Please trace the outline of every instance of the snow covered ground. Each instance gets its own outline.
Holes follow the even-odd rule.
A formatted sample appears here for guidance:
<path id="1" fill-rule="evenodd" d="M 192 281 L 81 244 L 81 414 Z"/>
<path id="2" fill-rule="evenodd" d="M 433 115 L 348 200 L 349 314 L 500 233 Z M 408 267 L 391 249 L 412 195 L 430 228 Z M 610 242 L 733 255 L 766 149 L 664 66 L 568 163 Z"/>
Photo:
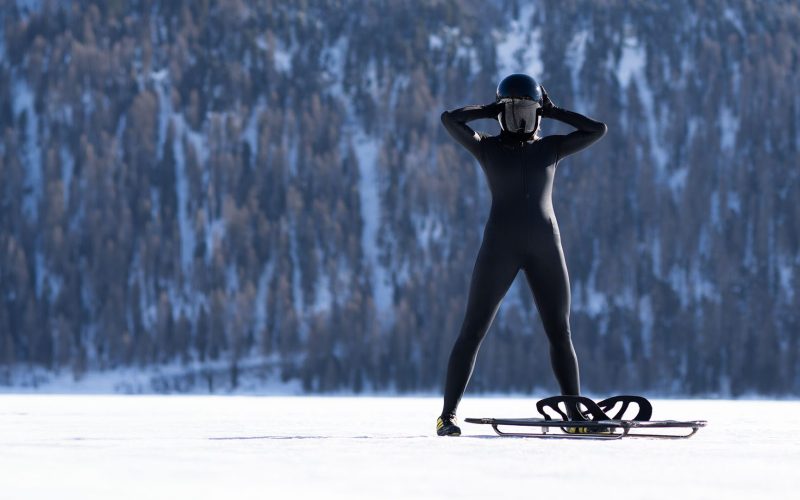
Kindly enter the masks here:
<path id="1" fill-rule="evenodd" d="M 707 419 L 710 425 L 689 440 L 665 441 L 634 439 L 610 442 L 550 440 L 495 437 L 488 427 L 462 423 L 462 437 L 438 438 L 433 433 L 435 418 L 440 409 L 440 398 L 395 397 L 120 396 L 55 395 L 0 395 L 0 479 L 2 498 L 149 498 L 425 498 L 446 499 L 484 498 L 593 498 L 635 499 L 790 498 L 800 485 L 800 440 L 796 431 L 800 418 L 800 401 L 762 401 L 654 400 L 654 419 Z M 534 399 L 468 397 L 461 404 L 460 416 L 534 416 Z"/>

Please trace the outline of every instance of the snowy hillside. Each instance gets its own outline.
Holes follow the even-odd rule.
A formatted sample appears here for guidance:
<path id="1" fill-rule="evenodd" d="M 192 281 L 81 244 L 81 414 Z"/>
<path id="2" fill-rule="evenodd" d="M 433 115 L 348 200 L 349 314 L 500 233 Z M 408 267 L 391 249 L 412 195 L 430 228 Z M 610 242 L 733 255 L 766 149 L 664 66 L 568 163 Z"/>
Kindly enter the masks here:
<path id="1" fill-rule="evenodd" d="M 35 396 L 0 396 L 0 468 L 3 472 L 3 494 L 5 498 L 50 499 L 229 498 L 264 498 L 409 499 L 561 498 L 567 494 L 625 499 L 792 499 L 797 487 L 796 471 L 800 463 L 800 444 L 783 426 L 764 425 L 765 419 L 779 415 L 782 422 L 800 421 L 800 402 L 654 400 L 654 418 L 707 419 L 710 424 L 691 439 L 679 441 L 632 439 L 609 442 L 549 440 L 499 437 L 484 427 L 464 423 L 462 437 L 436 438 L 433 425 L 441 401 L 437 398 L 313 398 L 81 396 Z M 461 408 L 464 416 L 533 416 L 534 399 L 466 398 Z"/>
<path id="2" fill-rule="evenodd" d="M 2 3 L 0 18 L 0 384 L 13 387 L 46 385 L 47 379 L 135 371 L 145 375 L 130 391 L 234 391 L 260 380 L 299 385 L 305 391 L 437 391 L 442 381 L 445 360 L 462 321 L 469 279 L 490 204 L 481 168 L 442 130 L 440 111 L 492 100 L 498 79 L 512 71 L 530 72 L 546 86 L 556 104 L 606 122 L 610 132 L 590 150 L 561 163 L 553 196 L 572 283 L 572 331 L 586 389 L 597 391 L 656 391 L 662 394 L 800 394 L 800 208 L 800 96 L 800 12 L 795 1 L 755 2 L 697 1 L 676 9 L 671 2 L 357 1 L 271 2 L 78 1 Z M 480 354 L 472 390 L 555 391 L 545 340 L 530 292 L 520 277 L 508 293 Z M 565 133 L 566 126 L 545 121 L 544 133 Z M 477 123 L 476 128 L 497 132 L 496 123 Z"/>

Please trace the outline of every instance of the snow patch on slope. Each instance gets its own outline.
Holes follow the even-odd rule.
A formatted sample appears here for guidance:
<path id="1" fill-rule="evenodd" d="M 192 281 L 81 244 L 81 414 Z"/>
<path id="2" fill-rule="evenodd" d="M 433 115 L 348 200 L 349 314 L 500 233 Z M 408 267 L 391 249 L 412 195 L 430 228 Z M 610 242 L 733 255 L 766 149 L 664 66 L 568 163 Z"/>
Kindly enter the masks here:
<path id="1" fill-rule="evenodd" d="M 684 166 L 671 172 L 671 173 L 667 181 L 675 200 L 678 200 L 686 185 L 689 170 L 687 166 Z"/>
<path id="2" fill-rule="evenodd" d="M 650 358 L 652 350 L 652 343 L 654 323 L 654 314 L 651 297 L 647 294 L 646 296 L 640 297 L 638 303 L 638 315 L 641 326 L 641 336 L 645 358 Z"/>
<path id="3" fill-rule="evenodd" d="M 334 43 L 325 46 L 320 53 L 320 65 L 324 68 L 323 75 L 324 79 L 331 94 L 343 99 L 347 99 L 343 83 L 345 80 L 345 75 L 344 70 L 349 41 L 345 35 L 337 39 Z"/>
<path id="4" fill-rule="evenodd" d="M 64 207 L 67 208 L 69 201 L 70 190 L 74 169 L 74 158 L 70 151 L 62 144 L 59 155 L 61 163 L 61 167 L 62 186 L 64 198 Z"/>
<path id="5" fill-rule="evenodd" d="M 169 123 L 172 122 L 174 135 L 172 145 L 175 164 L 175 174 L 177 205 L 177 216 L 180 235 L 181 263 L 184 271 L 188 271 L 191 267 L 195 242 L 195 237 L 191 218 L 187 212 L 187 205 L 189 201 L 188 182 L 186 175 L 185 163 L 184 138 L 188 129 L 183 116 L 173 110 L 170 95 L 171 84 L 168 71 L 165 69 L 152 73 L 151 77 L 154 82 L 159 104 L 158 127 L 158 142 L 157 157 L 160 161 L 163 157 L 165 142 Z"/>
<path id="6" fill-rule="evenodd" d="M 304 304 L 301 283 L 301 265 L 298 248 L 297 235 L 297 223 L 293 220 L 290 226 L 289 237 L 290 257 L 292 265 L 292 297 L 294 306 L 297 313 L 298 317 L 303 318 Z M 305 322 L 301 322 L 301 326 L 305 325 Z"/>
<path id="7" fill-rule="evenodd" d="M 526 73 L 538 79 L 543 74 L 544 66 L 541 56 L 541 29 L 532 25 L 536 11 L 536 6 L 532 4 L 527 4 L 520 8 L 519 18 L 512 20 L 507 30 L 503 32 L 495 31 L 493 35 L 496 41 L 496 47 L 498 71 L 497 80 L 501 79 L 511 73 Z"/>
<path id="8" fill-rule="evenodd" d="M 604 336 L 607 332 L 608 320 L 607 314 L 610 302 L 609 296 L 604 292 L 598 289 L 596 284 L 596 280 L 600 259 L 598 255 L 599 251 L 599 247 L 596 240 L 593 245 L 594 251 L 591 270 L 588 278 L 585 283 L 581 281 L 576 281 L 573 290 L 573 310 L 584 312 L 593 318 L 600 317 L 599 334 Z M 631 302 L 632 299 L 623 299 L 622 302 Z"/>
<path id="9" fill-rule="evenodd" d="M 783 294 L 789 304 L 793 302 L 795 293 L 793 285 L 793 279 L 795 267 L 791 261 L 791 260 L 782 255 L 778 260 L 778 266 L 779 280 Z"/>
<path id="10" fill-rule="evenodd" d="M 730 7 L 726 7 L 723 11 L 723 19 L 729 21 L 740 35 L 745 36 L 746 34 L 741 18 L 738 12 Z"/>
<path id="11" fill-rule="evenodd" d="M 366 135 L 362 130 L 355 134 L 354 146 L 357 157 L 360 176 L 359 185 L 359 191 L 360 203 L 364 225 L 362 236 L 362 247 L 372 272 L 372 281 L 376 307 L 381 313 L 388 314 L 392 313 L 393 293 L 392 285 L 388 272 L 381 264 L 379 258 L 379 250 L 378 233 L 381 217 L 380 192 L 380 183 L 378 157 L 380 143 L 378 139 Z"/>
<path id="12" fill-rule="evenodd" d="M 315 300 L 311 308 L 312 312 L 318 313 L 330 310 L 333 302 L 333 295 L 331 291 L 330 277 L 327 273 L 321 272 L 315 285 Z"/>
<path id="13" fill-rule="evenodd" d="M 647 129 L 651 154 L 653 159 L 656 163 L 658 178 L 663 179 L 668 159 L 668 155 L 660 135 L 662 110 L 658 109 L 654 102 L 653 93 L 648 82 L 645 72 L 647 64 L 647 53 L 644 45 L 636 36 L 628 35 L 623 41 L 620 57 L 615 66 L 610 67 L 616 75 L 622 89 L 626 90 L 631 83 L 635 83 L 639 98 L 645 113 L 644 117 Z M 623 96 L 628 95 L 623 91 Z"/>
<path id="14" fill-rule="evenodd" d="M 645 69 L 647 60 L 644 46 L 634 37 L 627 37 L 623 43 L 619 61 L 617 62 L 616 73 L 617 78 L 622 88 L 627 89 L 633 79 Z"/>
<path id="15" fill-rule="evenodd" d="M 587 109 L 586 103 L 584 102 L 580 74 L 582 68 L 585 60 L 585 51 L 587 43 L 590 37 L 589 30 L 580 30 L 574 34 L 566 49 L 565 56 L 570 72 L 573 95 L 575 96 L 575 104 L 577 109 Z"/>
<path id="16" fill-rule="evenodd" d="M 668 276 L 668 280 L 672 289 L 675 291 L 679 298 L 682 309 L 688 307 L 690 303 L 699 303 L 704 300 L 719 303 L 721 299 L 720 295 L 715 284 L 709 281 L 702 272 L 698 264 L 695 262 L 690 265 L 688 269 L 677 265 L 673 265 Z"/>
<path id="17" fill-rule="evenodd" d="M 428 46 L 430 50 L 436 50 L 441 49 L 443 45 L 443 41 L 441 37 L 437 35 L 432 33 L 433 34 L 429 34 Z"/>
<path id="18" fill-rule="evenodd" d="M 258 103 L 252 110 L 244 128 L 243 137 L 249 148 L 250 152 L 250 167 L 255 166 L 255 161 L 258 156 L 258 135 L 259 129 L 258 124 L 260 115 L 264 108 L 264 104 L 263 99 L 260 99 Z"/>
<path id="19" fill-rule="evenodd" d="M 444 233 L 444 228 L 440 218 L 431 215 L 421 216 L 414 214 L 412 217 L 414 224 L 418 241 L 422 247 L 428 249 L 432 241 L 438 241 Z"/>
<path id="20" fill-rule="evenodd" d="M 719 109 L 718 124 L 720 131 L 720 145 L 722 150 L 730 152 L 733 151 L 737 134 L 740 126 L 739 119 L 728 106 L 724 105 Z"/>
<path id="21" fill-rule="evenodd" d="M 24 79 L 12 77 L 12 110 L 16 121 L 21 121 L 24 115 L 25 123 L 25 134 L 23 146 L 24 162 L 26 177 L 26 189 L 29 193 L 23 194 L 23 210 L 26 214 L 35 219 L 38 214 L 38 205 L 42 192 L 42 159 L 38 127 L 39 119 L 34 107 L 34 92 Z"/>
<path id="22" fill-rule="evenodd" d="M 709 198 L 709 214 L 711 223 L 714 228 L 720 228 L 721 219 L 720 210 L 720 198 L 719 194 L 717 190 L 714 190 Z"/>

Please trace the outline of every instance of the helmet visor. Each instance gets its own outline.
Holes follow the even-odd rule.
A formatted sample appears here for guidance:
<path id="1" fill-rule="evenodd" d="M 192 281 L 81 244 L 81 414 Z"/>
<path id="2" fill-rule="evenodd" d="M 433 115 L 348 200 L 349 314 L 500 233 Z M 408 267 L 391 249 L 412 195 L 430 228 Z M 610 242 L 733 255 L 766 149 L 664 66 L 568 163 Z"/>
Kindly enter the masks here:
<path id="1" fill-rule="evenodd" d="M 537 121 L 537 112 L 540 107 L 540 103 L 530 99 L 509 98 L 502 101 L 504 105 L 503 116 L 505 130 L 516 133 L 531 133 L 536 129 Z"/>

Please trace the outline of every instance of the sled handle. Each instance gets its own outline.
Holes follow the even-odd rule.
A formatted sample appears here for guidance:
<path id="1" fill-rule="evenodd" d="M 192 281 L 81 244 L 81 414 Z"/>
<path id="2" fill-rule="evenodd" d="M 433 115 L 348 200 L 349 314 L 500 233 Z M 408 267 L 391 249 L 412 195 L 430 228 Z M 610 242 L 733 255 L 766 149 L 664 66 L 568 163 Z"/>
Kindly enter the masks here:
<path id="1" fill-rule="evenodd" d="M 563 420 L 567 421 L 571 420 L 566 412 L 559 407 L 559 403 L 564 403 L 567 408 L 572 408 L 586 417 L 590 416 L 592 421 L 605 420 L 609 420 L 609 418 L 599 406 L 593 401 L 587 397 L 570 395 L 560 395 L 543 399 L 537 402 L 537 409 L 540 414 L 544 416 L 545 420 L 552 420 L 551 416 L 544 410 L 548 408 L 559 414 Z M 582 410 L 580 405 L 584 406 L 587 410 Z"/>
<path id="2" fill-rule="evenodd" d="M 627 395 L 620 395 L 611 397 L 599 402 L 598 405 L 603 411 L 608 412 L 612 410 L 617 403 L 622 403 L 620 410 L 611 418 L 615 420 L 621 419 L 631 403 L 635 403 L 638 407 L 638 412 L 632 420 L 641 421 L 649 421 L 652 415 L 652 405 L 647 399 L 641 396 Z"/>

